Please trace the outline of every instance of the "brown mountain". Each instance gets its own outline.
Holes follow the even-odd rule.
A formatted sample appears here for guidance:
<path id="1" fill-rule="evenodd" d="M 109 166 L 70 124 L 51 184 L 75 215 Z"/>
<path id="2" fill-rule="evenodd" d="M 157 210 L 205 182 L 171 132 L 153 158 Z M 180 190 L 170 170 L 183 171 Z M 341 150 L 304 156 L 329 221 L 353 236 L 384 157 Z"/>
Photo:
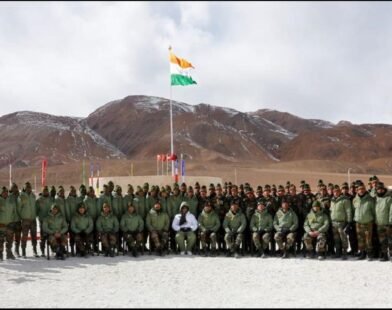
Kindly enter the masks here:
<path id="1" fill-rule="evenodd" d="M 194 162 L 231 163 L 243 162 L 254 165 L 260 163 L 270 165 L 279 162 L 293 162 L 327 160 L 331 162 L 342 163 L 342 167 L 355 163 L 380 168 L 392 169 L 389 155 L 392 148 L 392 126 L 380 124 L 354 125 L 346 121 L 335 124 L 321 120 L 304 119 L 288 113 L 264 109 L 255 112 L 243 113 L 232 109 L 205 104 L 191 105 L 173 100 L 174 147 L 177 154 L 182 153 Z M 10 158 L 13 163 L 19 166 L 35 166 L 46 156 L 52 165 L 73 162 L 84 158 L 95 159 L 127 158 L 133 160 L 154 160 L 156 155 L 170 152 L 169 100 L 164 98 L 144 96 L 128 96 L 123 99 L 110 102 L 90 114 L 87 118 L 60 117 L 41 113 L 27 112 L 18 112 L 0 117 L 0 131 L 3 138 L 0 142 L 0 167 L 5 166 Z"/>

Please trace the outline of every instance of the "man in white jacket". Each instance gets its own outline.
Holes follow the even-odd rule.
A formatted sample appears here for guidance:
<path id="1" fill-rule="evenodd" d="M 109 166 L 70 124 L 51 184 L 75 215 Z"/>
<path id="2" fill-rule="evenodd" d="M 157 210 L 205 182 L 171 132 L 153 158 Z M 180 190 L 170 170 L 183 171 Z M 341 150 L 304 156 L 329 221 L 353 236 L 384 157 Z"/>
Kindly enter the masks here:
<path id="1" fill-rule="evenodd" d="M 198 223 L 194 215 L 189 212 L 189 205 L 185 201 L 180 204 L 180 213 L 176 215 L 173 220 L 172 227 L 176 232 L 175 238 L 178 245 L 180 249 L 181 255 L 186 255 L 184 254 L 192 255 L 192 249 L 196 241 L 196 237 L 195 232 L 198 227 Z M 186 240 L 186 246 L 185 243 L 185 238 Z"/>

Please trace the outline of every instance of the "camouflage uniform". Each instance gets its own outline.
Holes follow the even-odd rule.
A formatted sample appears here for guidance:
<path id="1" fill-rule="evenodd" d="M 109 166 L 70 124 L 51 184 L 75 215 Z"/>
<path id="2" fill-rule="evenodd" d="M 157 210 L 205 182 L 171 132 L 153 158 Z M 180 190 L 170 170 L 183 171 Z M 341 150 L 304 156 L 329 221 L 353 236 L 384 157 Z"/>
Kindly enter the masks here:
<path id="1" fill-rule="evenodd" d="M 45 218 L 49 215 L 52 203 L 51 198 L 52 197 L 47 196 L 41 195 L 36 201 L 36 212 L 38 216 L 39 220 L 40 228 L 40 242 L 41 256 L 45 256 L 45 244 L 47 239 L 47 235 L 43 229 L 43 222 Z M 47 187 L 44 187 L 44 188 L 45 195 L 47 194 L 45 193 L 49 194 Z"/>
<path id="2" fill-rule="evenodd" d="M 218 215 L 211 209 L 210 212 L 206 212 L 204 209 L 198 218 L 199 228 L 199 232 L 202 250 L 205 251 L 206 249 L 206 244 L 209 239 L 211 246 L 211 248 L 214 252 L 216 249 L 216 245 L 217 239 L 216 235 L 221 225 Z"/>
<path id="3" fill-rule="evenodd" d="M 105 252 L 105 256 L 109 255 L 113 257 L 114 255 L 114 249 L 116 245 L 116 236 L 119 229 L 119 223 L 117 218 L 111 211 L 107 214 L 102 212 L 96 223 L 97 230 L 100 236 L 101 241 L 103 250 Z"/>
<path id="4" fill-rule="evenodd" d="M 63 258 L 63 255 L 67 241 L 66 235 L 68 228 L 65 218 L 61 213 L 59 208 L 54 203 L 51 207 L 51 211 L 49 215 L 44 219 L 43 224 L 43 230 L 48 236 L 49 243 L 53 252 L 56 252 L 57 257 Z M 53 211 L 56 207 L 59 213 L 54 214 Z"/>
<path id="5" fill-rule="evenodd" d="M 268 248 L 271 238 L 272 231 L 273 227 L 273 219 L 271 215 L 266 208 L 262 211 L 258 210 L 252 215 L 250 222 L 250 229 L 252 233 L 252 239 L 253 241 L 259 256 Z"/>
<path id="6" fill-rule="evenodd" d="M 298 228 L 298 218 L 296 214 L 292 210 L 288 209 L 285 213 L 282 208 L 277 211 L 275 215 L 273 225 L 276 232 L 274 237 L 277 243 L 280 251 L 284 250 L 288 251 L 294 243 L 295 239 L 296 232 Z M 286 244 L 284 247 L 283 243 L 286 238 Z"/>
<path id="7" fill-rule="evenodd" d="M 377 230 L 378 238 L 380 244 L 381 250 L 381 260 L 388 260 L 388 248 L 391 256 L 392 252 L 392 237 L 391 233 L 392 217 L 392 198 L 389 192 L 382 194 L 376 194 L 375 218 L 375 222 L 377 226 Z"/>
<path id="8" fill-rule="evenodd" d="M 353 216 L 352 213 L 352 205 L 350 200 L 347 196 L 341 195 L 338 197 L 333 197 L 331 200 L 330 213 L 332 225 L 333 235 L 336 252 L 338 257 L 342 252 L 345 257 L 348 247 L 348 239 L 346 234 L 344 230 L 348 225 L 352 225 Z"/>
<path id="9" fill-rule="evenodd" d="M 131 213 L 128 211 L 122 216 L 120 224 L 121 231 L 123 232 L 124 238 L 126 242 L 129 250 L 130 248 L 135 257 L 136 255 L 136 250 L 138 247 L 142 253 L 143 251 L 143 238 L 144 222 L 141 216 L 135 212 Z"/>
<path id="10" fill-rule="evenodd" d="M 169 234 L 170 219 L 167 213 L 160 210 L 158 211 L 154 208 L 148 212 L 146 219 L 146 226 L 150 234 L 150 238 L 154 244 L 155 248 L 157 249 L 160 254 L 162 254 L 162 251 L 166 246 L 168 240 Z"/>
<path id="11" fill-rule="evenodd" d="M 26 248 L 29 231 L 30 231 L 31 239 L 33 247 L 34 254 L 37 255 L 37 234 L 36 209 L 35 205 L 36 199 L 34 193 L 30 192 L 31 193 L 22 192 L 19 198 L 20 202 L 18 205 L 18 213 L 21 217 L 22 233 L 22 242 L 21 242 L 23 257 L 26 253 Z"/>
<path id="12" fill-rule="evenodd" d="M 246 217 L 242 212 L 240 208 L 235 214 L 231 209 L 226 215 L 223 224 L 226 233 L 225 236 L 225 240 L 228 250 L 228 254 L 233 253 L 237 253 L 242 241 L 243 237 L 243 233 L 246 227 Z"/>

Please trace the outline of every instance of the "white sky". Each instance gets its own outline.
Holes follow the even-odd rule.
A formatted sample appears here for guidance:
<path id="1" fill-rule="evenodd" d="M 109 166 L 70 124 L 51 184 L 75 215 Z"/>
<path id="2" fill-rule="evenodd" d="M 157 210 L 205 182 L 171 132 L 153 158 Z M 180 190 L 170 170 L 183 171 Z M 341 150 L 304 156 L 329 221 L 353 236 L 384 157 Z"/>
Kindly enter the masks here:
<path id="1" fill-rule="evenodd" d="M 2 2 L 0 8 L 0 115 L 26 110 L 62 115 L 85 117 L 107 102 L 131 95 L 149 95 L 169 98 L 169 75 L 168 46 L 172 45 L 176 55 L 192 62 L 195 67 L 194 78 L 199 82 L 197 86 L 173 88 L 173 99 L 193 104 L 203 103 L 229 107 L 245 112 L 265 108 L 288 112 L 306 118 L 318 118 L 334 122 L 348 120 L 357 123 L 392 123 L 392 3 L 350 2 L 277 2 L 222 3 L 202 2 L 184 3 L 144 2 L 94 3 L 44 2 L 6 3 Z"/>

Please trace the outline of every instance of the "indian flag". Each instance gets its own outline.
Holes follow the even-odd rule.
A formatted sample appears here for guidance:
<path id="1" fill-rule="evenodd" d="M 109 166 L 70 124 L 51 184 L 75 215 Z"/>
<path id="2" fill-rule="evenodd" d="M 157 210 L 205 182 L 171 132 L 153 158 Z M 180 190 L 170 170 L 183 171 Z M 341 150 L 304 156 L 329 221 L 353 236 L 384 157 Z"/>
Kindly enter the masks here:
<path id="1" fill-rule="evenodd" d="M 171 85 L 180 85 L 184 86 L 188 85 L 197 84 L 192 78 L 190 74 L 191 70 L 194 69 L 194 68 L 191 63 L 184 59 L 180 58 L 179 58 L 172 53 L 171 48 L 169 48 L 170 54 L 170 61 L 171 81 Z"/>

